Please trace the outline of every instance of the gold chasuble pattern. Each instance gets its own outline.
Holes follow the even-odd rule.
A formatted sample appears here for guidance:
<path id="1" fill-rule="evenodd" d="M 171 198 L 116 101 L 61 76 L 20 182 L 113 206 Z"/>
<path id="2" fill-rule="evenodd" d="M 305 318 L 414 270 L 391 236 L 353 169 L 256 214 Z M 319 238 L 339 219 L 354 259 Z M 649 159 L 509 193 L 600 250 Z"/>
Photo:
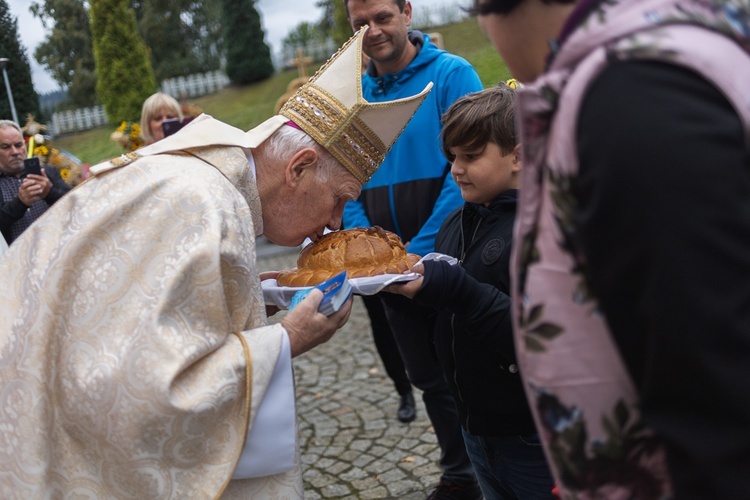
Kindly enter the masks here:
<path id="1" fill-rule="evenodd" d="M 254 418 L 278 359 L 284 333 L 279 325 L 267 326 L 255 255 L 255 237 L 262 232 L 261 208 L 255 183 L 243 150 L 235 147 L 209 147 L 140 158 L 100 173 L 64 197 L 18 239 L 0 263 L 0 498 L 132 498 L 299 498 L 303 497 L 299 457 L 292 472 L 258 479 L 229 481 L 244 446 L 248 425 Z"/>

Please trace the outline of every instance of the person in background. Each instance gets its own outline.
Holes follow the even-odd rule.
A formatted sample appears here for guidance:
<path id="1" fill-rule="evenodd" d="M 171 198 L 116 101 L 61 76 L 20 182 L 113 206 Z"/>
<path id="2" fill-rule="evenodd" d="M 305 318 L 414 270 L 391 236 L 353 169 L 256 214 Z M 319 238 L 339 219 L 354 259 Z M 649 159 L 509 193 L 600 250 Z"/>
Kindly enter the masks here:
<path id="1" fill-rule="evenodd" d="M 428 260 L 411 270 L 424 276 L 405 284 L 389 286 L 386 291 L 401 294 L 435 310 L 437 315 L 434 334 L 436 351 L 458 409 L 465 443 L 485 499 L 552 499 L 553 481 L 522 385 L 515 354 L 511 318 L 509 262 L 522 162 L 515 124 L 515 91 L 506 84 L 502 84 L 458 99 L 443 116 L 443 150 L 452 163 L 451 174 L 461 190 L 465 204 L 448 216 L 437 235 L 435 245 L 437 252 L 455 257 L 459 263 L 453 266 L 444 260 Z"/>
<path id="2" fill-rule="evenodd" d="M 380 297 L 376 295 L 360 296 L 365 307 L 370 321 L 373 338 L 378 354 L 383 364 L 386 373 L 393 383 L 399 397 L 399 405 L 397 411 L 397 420 L 406 423 L 413 421 L 416 417 L 416 405 L 411 384 L 409 380 L 389 323 Z M 369 56 L 363 52 L 361 70 L 364 75 L 370 62 Z"/>
<path id="3" fill-rule="evenodd" d="M 437 48 L 425 34 L 411 30 L 412 3 L 404 0 L 343 0 L 353 30 L 370 25 L 362 50 L 372 59 L 362 79 L 364 99 L 374 103 L 409 95 L 428 81 L 434 81 L 435 87 L 371 180 L 365 185 L 359 198 L 345 207 L 344 226 L 348 228 L 378 225 L 399 235 L 411 253 L 425 255 L 433 250 L 435 235 L 447 215 L 462 204 L 460 192 L 450 175 L 450 165 L 440 149 L 441 116 L 458 97 L 484 88 L 474 68 L 464 59 Z M 465 448 L 455 405 L 433 350 L 430 335 L 434 319 L 429 308 L 416 305 L 404 297 L 390 294 L 381 294 L 386 314 L 410 381 L 421 391 L 426 410 L 435 430 L 441 449 L 442 478 L 429 498 L 473 499 L 482 496 Z"/>
<path id="4" fill-rule="evenodd" d="M 179 102 L 168 94 L 160 93 L 155 93 L 145 100 L 142 107 L 141 120 L 141 134 L 144 140 L 144 145 L 150 145 L 164 138 L 165 136 L 162 124 L 165 120 L 176 119 L 182 124 L 184 118 Z"/>
<path id="5" fill-rule="evenodd" d="M 72 188 L 63 180 L 57 168 L 43 168 L 42 175 L 30 174 L 26 175 L 24 168 L 24 160 L 27 156 L 27 146 L 20 128 L 15 122 L 8 120 L 0 120 L 0 231 L 8 245 L 12 244 L 25 230 L 56 202 Z"/>
<path id="6" fill-rule="evenodd" d="M 744 1 L 660 0 L 476 0 L 472 10 L 515 77 L 528 84 L 518 92 L 524 163 L 511 281 L 519 364 L 531 405 L 563 498 L 746 498 L 750 489 L 750 262 L 750 22 L 750 6 Z"/>

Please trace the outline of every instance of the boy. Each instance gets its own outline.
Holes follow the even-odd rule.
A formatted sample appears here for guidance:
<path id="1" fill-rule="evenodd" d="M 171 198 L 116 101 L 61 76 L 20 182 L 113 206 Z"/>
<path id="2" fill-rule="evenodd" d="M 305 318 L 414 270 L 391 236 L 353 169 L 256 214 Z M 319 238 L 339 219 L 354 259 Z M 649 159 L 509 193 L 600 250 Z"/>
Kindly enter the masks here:
<path id="1" fill-rule="evenodd" d="M 459 264 L 453 267 L 444 261 L 427 261 L 412 269 L 423 276 L 406 284 L 391 286 L 387 291 L 404 295 L 436 309 L 437 318 L 434 336 L 436 351 L 457 406 L 467 449 L 484 495 L 487 499 L 510 498 L 536 499 L 552 498 L 553 481 L 528 406 L 516 364 L 510 313 L 509 259 L 521 168 L 520 148 L 515 131 L 515 91 L 506 84 L 501 85 L 459 98 L 443 116 L 443 150 L 452 163 L 451 173 L 466 203 L 447 217 L 437 236 L 435 250 L 459 259 Z"/>

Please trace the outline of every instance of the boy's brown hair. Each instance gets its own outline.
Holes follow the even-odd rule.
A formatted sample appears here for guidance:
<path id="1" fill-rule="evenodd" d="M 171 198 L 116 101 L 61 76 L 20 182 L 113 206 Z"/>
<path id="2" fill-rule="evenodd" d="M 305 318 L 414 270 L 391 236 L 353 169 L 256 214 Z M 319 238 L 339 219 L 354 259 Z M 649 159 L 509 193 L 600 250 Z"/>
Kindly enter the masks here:
<path id="1" fill-rule="evenodd" d="M 516 95 L 515 90 L 504 83 L 500 83 L 496 86 L 464 96 L 455 101 L 442 116 L 443 129 L 441 134 L 443 151 L 445 155 L 452 163 L 456 157 L 450 152 L 451 148 L 460 147 L 469 150 L 477 150 L 482 148 L 489 142 L 496 144 L 504 155 L 510 154 L 518 143 L 515 121 Z"/>

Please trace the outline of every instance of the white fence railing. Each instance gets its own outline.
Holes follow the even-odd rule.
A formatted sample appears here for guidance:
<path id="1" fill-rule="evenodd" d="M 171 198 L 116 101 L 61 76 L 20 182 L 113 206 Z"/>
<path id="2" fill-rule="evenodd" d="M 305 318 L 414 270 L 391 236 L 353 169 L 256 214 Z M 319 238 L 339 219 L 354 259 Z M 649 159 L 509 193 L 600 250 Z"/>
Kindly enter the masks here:
<path id="1" fill-rule="evenodd" d="M 163 81 L 160 91 L 170 95 L 177 99 L 197 97 L 214 93 L 229 85 L 229 78 L 220 70 L 206 73 L 175 78 Z M 53 113 L 48 132 L 54 136 L 65 133 L 82 131 L 108 124 L 109 121 L 102 105 L 91 108 L 84 108 Z"/>
<path id="2" fill-rule="evenodd" d="M 108 120 L 105 112 L 103 106 L 92 107 L 53 113 L 51 122 L 48 126 L 48 130 L 53 136 L 68 132 L 81 131 L 86 130 L 107 124 Z"/>
<path id="3" fill-rule="evenodd" d="M 162 83 L 161 92 L 168 94 L 178 99 L 186 97 L 192 98 L 215 93 L 225 87 L 230 83 L 228 77 L 222 72 L 217 70 L 212 72 L 201 74 L 197 74 L 165 80 Z"/>

